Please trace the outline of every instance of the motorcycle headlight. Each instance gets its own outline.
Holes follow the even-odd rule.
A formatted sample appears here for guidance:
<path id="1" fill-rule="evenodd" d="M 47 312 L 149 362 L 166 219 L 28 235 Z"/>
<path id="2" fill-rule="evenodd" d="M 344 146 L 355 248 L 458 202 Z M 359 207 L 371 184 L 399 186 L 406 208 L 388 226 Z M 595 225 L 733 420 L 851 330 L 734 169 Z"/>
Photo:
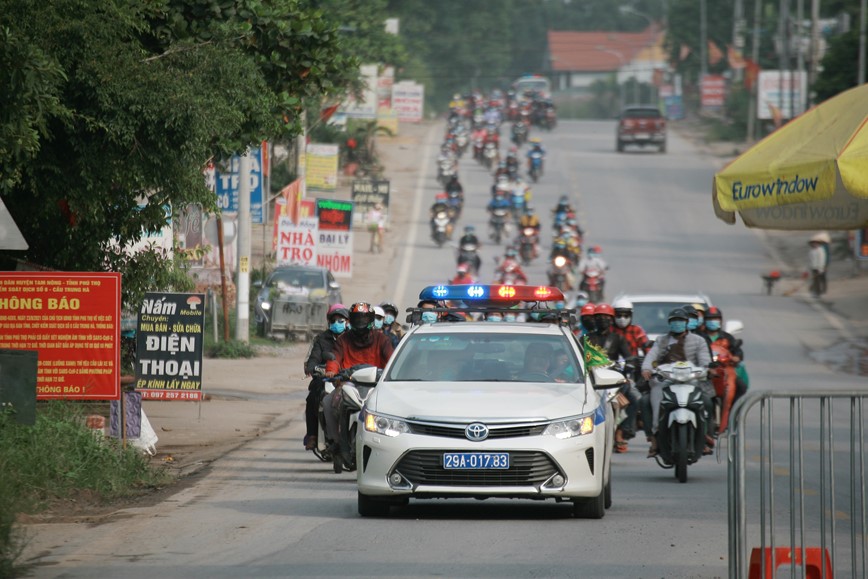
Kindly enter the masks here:
<path id="1" fill-rule="evenodd" d="M 543 435 L 554 436 L 559 439 L 568 439 L 574 437 L 593 433 L 594 429 L 593 415 L 586 415 L 569 418 L 562 421 L 553 422 L 544 430 Z"/>
<path id="2" fill-rule="evenodd" d="M 566 263 L 566 258 L 562 256 L 557 256 L 554 261 L 554 265 L 559 268 L 564 266 Z"/>
<path id="3" fill-rule="evenodd" d="M 402 434 L 409 433 L 410 431 L 409 425 L 405 422 L 396 418 L 372 413 L 365 411 L 364 416 L 364 426 L 366 431 L 378 433 L 391 437 L 396 437 Z"/>
<path id="4" fill-rule="evenodd" d="M 260 305 L 260 306 L 263 311 L 267 311 L 270 310 L 271 305 L 269 301 L 262 301 Z"/>
<path id="5" fill-rule="evenodd" d="M 693 374 L 693 370 L 689 367 L 680 367 L 678 366 L 673 369 L 672 374 L 673 379 L 679 382 L 684 382 L 688 381 L 692 378 Z"/>

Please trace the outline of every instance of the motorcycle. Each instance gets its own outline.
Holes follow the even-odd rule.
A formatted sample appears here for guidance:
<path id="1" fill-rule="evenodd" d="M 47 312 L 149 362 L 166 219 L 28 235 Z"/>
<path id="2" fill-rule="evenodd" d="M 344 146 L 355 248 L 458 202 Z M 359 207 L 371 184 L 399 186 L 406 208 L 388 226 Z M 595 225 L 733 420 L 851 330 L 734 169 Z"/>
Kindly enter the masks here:
<path id="1" fill-rule="evenodd" d="M 509 210 L 505 207 L 496 207 L 492 212 L 490 221 L 491 231 L 490 237 L 496 244 L 500 244 L 504 235 L 509 214 Z"/>
<path id="2" fill-rule="evenodd" d="M 737 387 L 736 388 L 737 373 L 736 368 L 737 364 L 734 360 L 731 353 L 723 341 L 717 340 L 711 343 L 712 355 L 712 363 L 709 375 L 716 394 L 715 399 L 716 413 L 719 413 L 718 428 L 718 433 L 723 433 L 727 430 L 729 414 L 735 398 Z"/>
<path id="3" fill-rule="evenodd" d="M 483 152 L 484 164 L 489 170 L 496 165 L 499 154 L 496 144 L 492 141 L 489 141 L 485 143 Z"/>
<path id="4" fill-rule="evenodd" d="M 432 240 L 440 247 L 452 236 L 452 222 L 447 212 L 445 211 L 438 211 L 438 213 L 433 216 Z"/>
<path id="5" fill-rule="evenodd" d="M 455 164 L 453 159 L 446 157 L 439 160 L 438 180 L 444 185 L 448 183 L 456 172 Z"/>
<path id="6" fill-rule="evenodd" d="M 571 289 L 570 278 L 570 273 L 571 263 L 567 258 L 561 255 L 557 255 L 552 259 L 552 263 L 548 273 L 549 281 L 549 285 L 559 288 L 562 292 L 567 292 Z"/>
<path id="7" fill-rule="evenodd" d="M 543 160 L 543 154 L 537 151 L 531 153 L 529 161 L 529 175 L 533 182 L 537 182 L 542 172 Z"/>
<path id="8" fill-rule="evenodd" d="M 510 200 L 513 218 L 517 225 L 524 213 L 526 202 L 526 196 L 525 191 L 515 186 L 511 191 L 510 196 Z"/>
<path id="9" fill-rule="evenodd" d="M 464 243 L 459 248 L 457 259 L 457 265 L 467 264 L 470 269 L 469 273 L 475 277 L 478 276 L 481 265 L 481 259 L 478 253 L 478 248 L 476 244 L 472 243 Z"/>
<path id="10" fill-rule="evenodd" d="M 580 289 L 586 292 L 589 296 L 589 300 L 593 303 L 599 303 L 603 301 L 603 292 L 604 278 L 602 272 L 595 269 L 588 269 L 584 274 Z"/>
<path id="11" fill-rule="evenodd" d="M 512 131 L 512 140 L 516 147 L 520 147 L 527 141 L 528 133 L 526 125 L 523 123 L 518 123 L 513 126 Z"/>
<path id="12" fill-rule="evenodd" d="M 660 406 L 657 435 L 658 454 L 655 458 L 662 468 L 674 468 L 677 480 L 682 483 L 686 483 L 688 478 L 687 467 L 701 459 L 705 447 L 708 418 L 705 411 L 701 388 L 699 382 L 705 378 L 707 370 L 687 362 L 676 362 L 658 366 L 654 372 L 657 379 L 663 381 L 663 396 Z"/>
<path id="13" fill-rule="evenodd" d="M 484 140 L 481 138 L 475 138 L 473 142 L 473 159 L 481 163 L 483 162 Z"/>
<path id="14" fill-rule="evenodd" d="M 519 240 L 519 255 L 522 261 L 522 265 L 527 266 L 536 256 L 536 230 L 532 227 L 525 227 Z"/>
<path id="15" fill-rule="evenodd" d="M 463 198 L 458 190 L 453 190 L 451 191 L 447 191 L 447 204 L 450 209 L 450 217 L 453 224 L 460 217 L 463 207 Z"/>

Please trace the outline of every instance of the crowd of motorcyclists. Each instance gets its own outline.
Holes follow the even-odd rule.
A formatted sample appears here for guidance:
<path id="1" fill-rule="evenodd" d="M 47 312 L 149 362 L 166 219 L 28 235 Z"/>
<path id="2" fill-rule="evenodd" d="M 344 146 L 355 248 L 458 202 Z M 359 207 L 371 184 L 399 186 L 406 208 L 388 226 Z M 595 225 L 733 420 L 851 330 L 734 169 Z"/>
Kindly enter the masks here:
<path id="1" fill-rule="evenodd" d="M 562 195 L 551 211 L 552 241 L 548 256 L 547 283 L 574 297 L 570 303 L 556 303 L 556 310 L 571 306 L 576 312 L 573 332 L 586 348 L 590 343 L 619 367 L 629 381 L 619 390 L 624 416 L 616 432 L 615 451 L 623 454 L 641 426 L 649 443 L 648 458 L 658 457 L 659 416 L 662 392 L 668 382 L 655 371 L 660 365 L 686 361 L 709 370 L 709 379 L 701 383 L 703 454 L 712 452 L 716 435 L 726 429 L 729 408 L 748 388 L 740 340 L 722 330 L 722 314 L 718 308 L 689 303 L 668 313 L 669 332 L 650 343 L 644 330 L 633 321 L 633 304 L 622 298 L 609 305 L 604 298 L 605 276 L 608 266 L 597 244 L 583 250 L 584 234 L 568 195 Z M 543 175 L 545 151 L 540 138 L 530 136 L 531 126 L 554 128 L 554 107 L 544 99 L 495 91 L 486 97 L 479 93 L 454 97 L 438 159 L 438 181 L 442 187 L 430 208 L 431 237 L 439 247 L 452 242 L 462 213 L 466 193 L 458 177 L 459 159 L 471 148 L 474 159 L 492 171 L 493 180 L 487 205 L 488 219 L 487 241 L 499 245 L 506 241 L 503 256 L 497 258 L 491 282 L 502 284 L 528 284 L 530 280 L 523 268 L 543 254 L 540 247 L 541 219 L 532 203 L 532 191 L 527 179 L 535 183 Z M 383 369 L 404 333 L 395 304 L 385 301 L 376 307 L 362 301 L 347 308 L 339 304 L 328 309 L 328 328 L 314 339 L 304 369 L 311 379 L 307 401 L 305 448 L 339 458 L 349 470 L 355 461 L 341 436 L 340 385 L 350 377 L 344 372 L 365 363 Z M 454 275 L 446 281 L 452 284 L 480 284 L 480 241 L 473 223 L 461 227 Z M 426 323 L 467 320 L 462 313 L 426 312 L 428 308 L 449 308 L 448 303 L 429 301 L 416 304 L 422 313 L 417 322 Z M 537 315 L 497 312 L 483 318 L 489 321 L 538 321 L 551 319 L 551 312 L 542 311 Z M 500 134 L 503 123 L 511 123 L 509 147 L 502 161 Z M 526 146 L 524 173 L 519 148 Z M 335 389 L 326 394 L 326 384 L 334 380 Z"/>

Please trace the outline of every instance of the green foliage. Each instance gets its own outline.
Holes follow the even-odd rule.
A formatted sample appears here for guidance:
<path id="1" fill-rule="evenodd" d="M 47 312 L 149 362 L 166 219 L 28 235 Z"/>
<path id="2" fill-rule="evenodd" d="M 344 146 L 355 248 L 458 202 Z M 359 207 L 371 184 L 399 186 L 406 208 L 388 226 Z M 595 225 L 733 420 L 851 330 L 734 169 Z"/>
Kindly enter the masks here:
<path id="1" fill-rule="evenodd" d="M 207 356 L 213 358 L 226 358 L 230 359 L 247 358 L 252 358 L 256 357 L 256 353 L 249 343 L 235 339 L 227 341 L 221 341 L 210 345 L 207 349 Z"/>
<path id="2" fill-rule="evenodd" d="M 22 537 L 14 525 L 15 514 L 37 512 L 51 501 L 73 498 L 81 491 L 88 491 L 97 498 L 108 499 L 134 495 L 164 484 L 169 480 L 169 475 L 161 469 L 153 469 L 144 455 L 131 446 L 124 449 L 116 439 L 96 437 L 84 424 L 85 406 L 77 403 L 55 401 L 38 405 L 36 425 L 32 426 L 18 425 L 8 413 L 0 413 L 0 576 L 13 576 L 14 562 L 20 551 Z"/>
<path id="3" fill-rule="evenodd" d="M 669 5 L 667 35 L 664 43 L 671 62 L 675 63 L 676 71 L 685 75 L 690 82 L 697 82 L 702 67 L 701 56 L 702 52 L 701 41 L 701 16 L 700 3 L 694 0 L 670 0 Z M 708 0 L 706 6 L 707 40 L 715 43 L 720 50 L 726 53 L 726 47 L 732 42 L 732 28 L 733 0 L 724 0 L 714 1 Z M 727 59 L 723 58 L 719 63 L 706 67 L 711 74 L 724 72 L 728 67 Z M 682 46 L 688 47 L 691 53 L 683 60 L 679 59 Z"/>
<path id="4" fill-rule="evenodd" d="M 858 52 L 859 46 L 858 29 L 853 29 L 849 32 L 831 39 L 828 51 L 822 61 L 822 69 L 812 89 L 816 92 L 816 102 L 821 102 L 844 91 L 857 85 L 858 75 Z M 866 75 L 868 75 L 868 65 L 866 65 Z"/>

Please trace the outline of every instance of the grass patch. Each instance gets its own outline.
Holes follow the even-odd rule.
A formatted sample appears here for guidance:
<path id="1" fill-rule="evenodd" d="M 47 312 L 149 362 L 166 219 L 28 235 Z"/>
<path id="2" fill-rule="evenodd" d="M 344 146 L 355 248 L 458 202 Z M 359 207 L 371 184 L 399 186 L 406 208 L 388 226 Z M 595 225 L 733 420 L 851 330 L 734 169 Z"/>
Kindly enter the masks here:
<path id="1" fill-rule="evenodd" d="M 15 561 L 23 547 L 23 538 L 14 524 L 17 514 L 37 514 L 48 505 L 78 496 L 83 492 L 100 502 L 139 495 L 164 485 L 171 480 L 171 475 L 162 469 L 151 466 L 148 458 L 130 445 L 125 450 L 117 439 L 96 436 L 85 425 L 85 415 L 93 410 L 93 405 L 67 401 L 52 401 L 38 404 L 36 423 L 31 426 L 17 424 L 9 413 L 0 412 L 0 577 L 16 576 Z"/>

